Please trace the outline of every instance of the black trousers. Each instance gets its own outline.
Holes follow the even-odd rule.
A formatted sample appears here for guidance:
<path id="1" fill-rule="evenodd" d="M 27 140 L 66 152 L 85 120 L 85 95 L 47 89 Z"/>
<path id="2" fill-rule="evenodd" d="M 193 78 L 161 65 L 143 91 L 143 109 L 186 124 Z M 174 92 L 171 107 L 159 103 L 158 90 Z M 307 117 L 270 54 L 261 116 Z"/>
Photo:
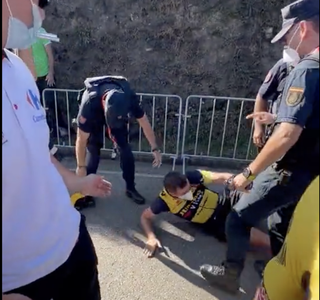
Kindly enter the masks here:
<path id="1" fill-rule="evenodd" d="M 109 131 L 112 136 L 113 137 L 109 137 L 116 142 L 119 151 L 120 157 L 120 166 L 122 170 L 123 174 L 123 178 L 126 183 L 126 188 L 129 190 L 133 190 L 135 187 L 135 162 L 133 154 L 129 143 L 128 142 L 128 131 L 126 127 L 114 129 L 111 127 Z M 102 145 L 100 134 L 99 133 L 99 137 L 92 135 L 90 136 L 87 147 L 88 152 L 87 157 L 87 174 L 95 174 L 98 168 L 100 160 L 100 153 Z"/>
<path id="2" fill-rule="evenodd" d="M 82 215 L 78 241 L 75 246 L 67 261 L 52 273 L 32 283 L 14 290 L 6 293 L 7 294 L 16 293 L 24 295 L 34 300 L 101 300 L 99 281 L 98 282 L 97 258 L 93 244 L 85 224 L 85 219 Z"/>
<path id="3" fill-rule="evenodd" d="M 206 223 L 202 225 L 202 227 L 206 233 L 213 236 L 221 242 L 226 242 L 226 238 L 225 227 L 227 218 L 233 207 L 239 200 L 243 192 L 235 191 L 231 191 L 229 195 L 223 200 L 221 199 L 218 204 L 215 210 L 213 215 L 211 217 Z"/>

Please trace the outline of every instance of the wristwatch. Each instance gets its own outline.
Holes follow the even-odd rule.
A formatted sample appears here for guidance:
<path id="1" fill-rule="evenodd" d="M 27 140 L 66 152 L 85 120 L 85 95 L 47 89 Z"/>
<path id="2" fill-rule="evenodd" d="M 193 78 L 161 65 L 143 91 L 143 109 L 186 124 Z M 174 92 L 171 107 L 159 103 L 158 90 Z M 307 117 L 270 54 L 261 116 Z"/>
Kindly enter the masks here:
<path id="1" fill-rule="evenodd" d="M 82 165 L 77 167 L 80 169 L 83 168 L 87 168 L 87 166 Z"/>
<path id="2" fill-rule="evenodd" d="M 248 167 L 244 169 L 242 173 L 245 178 L 251 181 L 253 181 L 256 177 L 254 174 L 253 175 L 251 171 Z"/>
<path id="3" fill-rule="evenodd" d="M 160 149 L 157 147 L 156 147 L 152 149 L 152 152 L 160 152 Z"/>

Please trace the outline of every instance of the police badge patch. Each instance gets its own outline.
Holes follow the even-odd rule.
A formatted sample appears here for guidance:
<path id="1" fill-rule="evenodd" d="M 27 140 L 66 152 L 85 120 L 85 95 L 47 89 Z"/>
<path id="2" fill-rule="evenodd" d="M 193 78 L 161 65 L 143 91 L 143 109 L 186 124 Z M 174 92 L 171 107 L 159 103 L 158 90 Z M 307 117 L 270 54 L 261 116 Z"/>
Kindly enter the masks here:
<path id="1" fill-rule="evenodd" d="M 304 89 L 301 88 L 291 87 L 288 92 L 287 99 L 286 97 L 286 102 L 288 106 L 295 106 L 302 102 L 304 95 Z"/>

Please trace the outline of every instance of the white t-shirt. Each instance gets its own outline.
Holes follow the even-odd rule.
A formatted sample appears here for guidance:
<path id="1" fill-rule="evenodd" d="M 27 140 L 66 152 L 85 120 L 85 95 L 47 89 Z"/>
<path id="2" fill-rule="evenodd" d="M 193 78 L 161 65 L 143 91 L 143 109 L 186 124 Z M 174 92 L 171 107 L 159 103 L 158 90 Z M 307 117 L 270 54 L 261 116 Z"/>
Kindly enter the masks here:
<path id="1" fill-rule="evenodd" d="M 2 293 L 23 286 L 49 274 L 60 266 L 66 261 L 75 245 L 79 234 L 80 215 L 71 205 L 69 193 L 60 175 L 50 160 L 49 147 L 49 133 L 44 110 L 40 103 L 38 89 L 30 72 L 24 63 L 15 55 L 6 51 L 7 58 L 2 58 L 2 159 L 3 163 L 2 172 L 2 279 Z"/>

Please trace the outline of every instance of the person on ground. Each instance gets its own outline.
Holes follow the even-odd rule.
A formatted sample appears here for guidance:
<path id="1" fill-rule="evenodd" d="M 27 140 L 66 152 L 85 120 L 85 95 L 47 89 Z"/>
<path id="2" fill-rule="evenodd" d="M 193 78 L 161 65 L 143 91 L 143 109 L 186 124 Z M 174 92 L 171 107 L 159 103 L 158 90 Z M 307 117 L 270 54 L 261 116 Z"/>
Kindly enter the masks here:
<path id="1" fill-rule="evenodd" d="M 28 68 L 19 57 L 8 51 L 2 50 L 2 156 L 3 160 L 2 173 L 2 300 L 9 300 L 41 300 L 46 299 L 65 300 L 69 299 L 86 300 L 101 300 L 95 249 L 85 224 L 85 219 L 71 206 L 69 194 L 78 191 L 86 195 L 105 197 L 111 192 L 111 184 L 98 175 L 80 177 L 68 170 L 49 154 L 49 134 L 45 111 L 40 102 L 40 96 L 33 77 Z M 41 24 L 41 18 L 37 1 L 25 0 L 2 0 L 2 48 L 27 49 L 34 43 Z"/>
<path id="2" fill-rule="evenodd" d="M 256 291 L 255 300 L 265 299 L 272 300 L 294 299 L 295 300 L 315 300 L 319 299 L 319 177 L 317 177 L 308 188 L 296 208 L 283 246 L 279 254 L 269 262 L 264 271 L 262 286 Z"/>
<path id="3" fill-rule="evenodd" d="M 246 187 L 253 182 L 253 188 L 248 192 L 244 193 L 234 210 L 229 214 L 226 224 L 226 230 L 228 245 L 226 260 L 220 265 L 205 265 L 201 267 L 201 274 L 212 285 L 233 293 L 238 291 L 240 284 L 240 276 L 245 265 L 245 259 L 250 237 L 250 229 L 255 226 L 278 210 L 288 208 L 289 212 L 284 215 L 288 217 L 308 186 L 319 173 L 319 2 L 314 0 L 299 0 L 282 9 L 282 15 L 284 20 L 281 32 L 275 37 L 274 42 L 282 39 L 286 34 L 289 41 L 285 50 L 285 54 L 299 61 L 287 78 L 274 127 L 273 133 L 255 160 L 240 174 L 234 178 L 233 185 L 235 189 L 245 191 Z"/>
<path id="4" fill-rule="evenodd" d="M 148 257 L 152 257 L 157 248 L 162 246 L 157 238 L 152 228 L 152 222 L 155 216 L 160 214 L 169 212 L 179 217 L 192 223 L 197 224 L 208 233 L 214 236 L 220 241 L 226 242 L 225 227 L 225 221 L 232 208 L 239 200 L 241 192 L 235 191 L 219 193 L 208 188 L 207 184 L 215 184 L 222 185 L 234 175 L 227 173 L 219 173 L 201 170 L 189 171 L 184 175 L 179 172 L 170 172 L 164 177 L 163 188 L 159 195 L 141 215 L 141 223 L 147 237 L 145 253 Z M 251 232 L 251 245 L 267 249 L 270 247 L 269 238 L 266 234 L 254 228 Z"/>
<path id="5" fill-rule="evenodd" d="M 96 174 L 100 160 L 100 151 L 103 145 L 104 129 L 106 125 L 109 132 L 120 153 L 120 166 L 123 172 L 123 178 L 126 183 L 126 195 L 138 204 L 144 204 L 146 199 L 135 189 L 135 163 L 133 154 L 128 139 L 128 115 L 134 117 L 142 128 L 145 135 L 150 144 L 153 156 L 154 156 L 153 166 L 158 168 L 161 164 L 161 154 L 156 142 L 155 136 L 147 117 L 136 94 L 131 88 L 128 82 L 124 77 L 114 76 L 105 76 L 101 77 L 89 78 L 85 80 L 85 84 L 86 88 L 83 93 L 79 110 L 77 121 L 78 128 L 77 133 L 76 147 L 77 169 L 77 175 L 82 176 L 89 174 Z M 95 203 L 93 197 L 86 197 L 87 206 Z"/>

